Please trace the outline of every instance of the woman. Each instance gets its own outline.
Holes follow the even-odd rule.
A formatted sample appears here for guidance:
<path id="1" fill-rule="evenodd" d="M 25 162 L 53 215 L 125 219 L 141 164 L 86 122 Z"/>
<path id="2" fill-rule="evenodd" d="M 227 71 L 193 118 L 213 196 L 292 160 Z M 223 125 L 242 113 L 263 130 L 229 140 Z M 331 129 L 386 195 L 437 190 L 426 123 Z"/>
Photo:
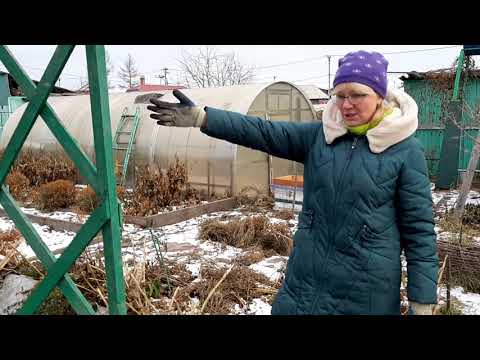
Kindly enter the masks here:
<path id="1" fill-rule="evenodd" d="M 327 105 L 320 123 L 267 122 L 259 118 L 207 107 L 197 107 L 179 91 L 173 92 L 181 103 L 168 103 L 152 98 L 149 109 L 156 112 L 150 116 L 160 125 L 198 127 L 207 135 L 268 153 L 274 156 L 304 163 L 304 201 L 283 285 L 277 295 L 272 307 L 272 314 L 400 314 L 401 249 L 405 250 L 407 265 L 410 314 L 431 314 L 436 300 L 438 262 L 432 208 L 431 192 L 425 157 L 421 146 L 414 136 L 418 123 L 418 108 L 413 99 L 403 92 L 387 88 L 387 61 L 380 53 L 359 51 L 348 54 L 340 60 L 334 82 L 333 96 Z"/>

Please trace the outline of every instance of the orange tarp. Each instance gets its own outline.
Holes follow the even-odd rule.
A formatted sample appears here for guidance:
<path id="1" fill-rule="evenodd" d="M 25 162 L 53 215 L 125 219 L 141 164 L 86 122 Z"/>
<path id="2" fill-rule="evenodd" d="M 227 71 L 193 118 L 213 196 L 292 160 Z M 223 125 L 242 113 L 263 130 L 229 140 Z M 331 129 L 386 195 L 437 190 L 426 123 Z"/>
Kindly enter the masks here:
<path id="1" fill-rule="evenodd" d="M 287 175 L 289 176 L 278 177 L 273 179 L 272 182 L 275 185 L 279 185 L 295 187 L 302 187 L 303 189 L 303 176 Z"/>

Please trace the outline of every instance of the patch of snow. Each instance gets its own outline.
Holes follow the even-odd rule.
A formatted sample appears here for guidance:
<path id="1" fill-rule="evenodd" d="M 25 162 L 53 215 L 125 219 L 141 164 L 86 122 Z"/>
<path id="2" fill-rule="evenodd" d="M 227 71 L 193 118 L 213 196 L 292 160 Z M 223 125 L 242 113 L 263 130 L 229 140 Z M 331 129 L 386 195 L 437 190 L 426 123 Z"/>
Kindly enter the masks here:
<path id="1" fill-rule="evenodd" d="M 280 256 L 274 256 L 263 260 L 257 263 L 250 265 L 249 268 L 255 271 L 264 275 L 272 281 L 275 282 L 279 280 L 282 277 L 284 268 L 288 257 Z"/>
<path id="2" fill-rule="evenodd" d="M 0 231 L 8 231 L 14 229 L 15 227 L 14 223 L 10 220 L 6 218 L 2 217 L 0 219 Z"/>
<path id="3" fill-rule="evenodd" d="M 34 208 L 22 208 L 21 209 L 24 214 L 40 216 L 60 220 L 72 222 L 83 223 L 88 219 L 89 215 L 80 215 L 76 213 L 64 211 L 44 212 Z"/>
<path id="4" fill-rule="evenodd" d="M 40 225 L 33 222 L 33 226 L 40 236 L 42 240 L 50 250 L 50 251 L 54 251 L 58 249 L 67 247 L 74 238 L 76 234 L 72 232 L 62 232 L 50 230 L 49 226 L 45 225 Z M 22 242 L 17 249 L 24 257 L 29 258 L 36 255 L 35 254 L 30 246 L 26 242 Z"/>
<path id="5" fill-rule="evenodd" d="M 191 263 L 186 265 L 186 269 L 191 272 L 193 276 L 198 278 L 200 274 L 201 264 L 200 262 L 196 263 Z"/>
<path id="6" fill-rule="evenodd" d="M 462 306 L 461 312 L 465 315 L 480 315 L 480 294 L 465 292 L 462 287 L 456 287 L 451 289 L 451 296 L 456 298 L 460 302 Z"/>
<path id="7" fill-rule="evenodd" d="M 268 219 L 271 224 L 281 224 L 286 223 L 286 220 L 281 219 L 272 217 Z"/>
<path id="8" fill-rule="evenodd" d="M 37 281 L 29 277 L 21 275 L 11 274 L 5 278 L 3 285 L 0 290 L 0 315 L 6 315 L 15 313 L 22 305 L 27 298 L 30 292 L 35 286 L 37 283 Z"/>
<path id="9" fill-rule="evenodd" d="M 271 315 L 271 305 L 267 303 L 260 299 L 253 299 L 251 303 L 248 306 L 247 314 L 252 315 Z"/>
<path id="10" fill-rule="evenodd" d="M 192 305 L 197 306 L 200 304 L 200 300 L 196 297 L 191 298 L 190 300 L 192 304 Z"/>
<path id="11" fill-rule="evenodd" d="M 271 305 L 270 305 L 261 299 L 257 298 L 254 298 L 251 303 L 243 307 L 237 304 L 236 303 L 232 311 L 231 315 L 271 315 Z"/>

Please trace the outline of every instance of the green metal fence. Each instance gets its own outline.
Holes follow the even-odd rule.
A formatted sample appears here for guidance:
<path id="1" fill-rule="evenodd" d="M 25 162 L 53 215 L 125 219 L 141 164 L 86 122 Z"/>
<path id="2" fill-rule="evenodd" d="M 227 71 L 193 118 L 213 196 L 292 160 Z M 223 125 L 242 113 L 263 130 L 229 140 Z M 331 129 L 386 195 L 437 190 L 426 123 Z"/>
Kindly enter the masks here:
<path id="1" fill-rule="evenodd" d="M 70 268 L 97 234 L 102 231 L 109 310 L 110 314 L 126 314 L 124 282 L 121 253 L 121 209 L 116 193 L 114 168 L 112 152 L 112 138 L 110 121 L 104 46 L 98 45 L 87 45 L 86 50 L 94 139 L 96 167 L 82 150 L 75 139 L 70 136 L 53 110 L 46 101 L 74 49 L 74 45 L 62 45 L 57 47 L 38 85 L 34 84 L 6 46 L 0 46 L 0 60 L 17 82 L 28 101 L 27 107 L 5 150 L 0 162 L 0 203 L 47 270 L 47 276 L 38 284 L 20 310 L 19 314 L 34 314 L 54 288 L 58 286 L 65 297 L 78 314 L 94 314 L 95 312 L 68 274 Z M 23 144 L 39 115 L 40 115 L 79 170 L 84 179 L 92 186 L 100 200 L 100 205 L 91 215 L 59 258 L 57 259 L 45 244 L 31 223 L 14 201 L 4 184 L 5 179 Z"/>
<path id="2" fill-rule="evenodd" d="M 421 141 L 425 149 L 430 175 L 434 177 L 438 176 L 438 167 L 447 117 L 447 108 L 450 102 L 452 95 L 451 90 L 440 90 L 433 87 L 431 82 L 427 80 L 416 80 L 408 79 L 404 81 L 405 91 L 414 98 L 418 105 L 419 111 L 419 128 L 416 133 L 416 137 Z M 479 129 L 478 124 L 473 124 L 470 111 L 463 110 L 460 124 L 463 129 L 460 133 L 461 134 L 458 164 L 459 171 L 466 170 L 473 145 L 473 141 L 472 137 L 475 137 Z M 461 92 L 464 106 L 467 105 L 474 114 L 479 109 L 480 97 L 480 81 L 477 79 L 471 79 L 463 85 Z"/>

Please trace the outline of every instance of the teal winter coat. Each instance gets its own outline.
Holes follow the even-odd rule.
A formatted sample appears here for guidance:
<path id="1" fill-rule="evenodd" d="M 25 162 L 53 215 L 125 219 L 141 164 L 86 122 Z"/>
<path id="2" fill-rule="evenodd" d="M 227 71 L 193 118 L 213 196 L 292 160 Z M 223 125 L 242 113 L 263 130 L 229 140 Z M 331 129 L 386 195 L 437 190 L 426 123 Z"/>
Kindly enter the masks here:
<path id="1" fill-rule="evenodd" d="M 408 95 L 388 92 L 398 108 L 376 128 L 369 131 L 366 136 L 354 136 L 349 134 L 338 119 L 333 104 L 328 104 L 322 122 L 302 123 L 271 121 L 207 107 L 207 126 L 200 130 L 207 135 L 304 164 L 304 189 L 303 208 L 299 215 L 298 228 L 294 236 L 294 246 L 289 258 L 284 282 L 273 303 L 271 314 L 400 314 L 401 249 L 405 250 L 408 274 L 408 300 L 426 304 L 436 304 L 438 260 L 437 256 L 430 185 L 424 153 L 420 144 L 413 135 L 416 128 L 416 105 Z"/>

